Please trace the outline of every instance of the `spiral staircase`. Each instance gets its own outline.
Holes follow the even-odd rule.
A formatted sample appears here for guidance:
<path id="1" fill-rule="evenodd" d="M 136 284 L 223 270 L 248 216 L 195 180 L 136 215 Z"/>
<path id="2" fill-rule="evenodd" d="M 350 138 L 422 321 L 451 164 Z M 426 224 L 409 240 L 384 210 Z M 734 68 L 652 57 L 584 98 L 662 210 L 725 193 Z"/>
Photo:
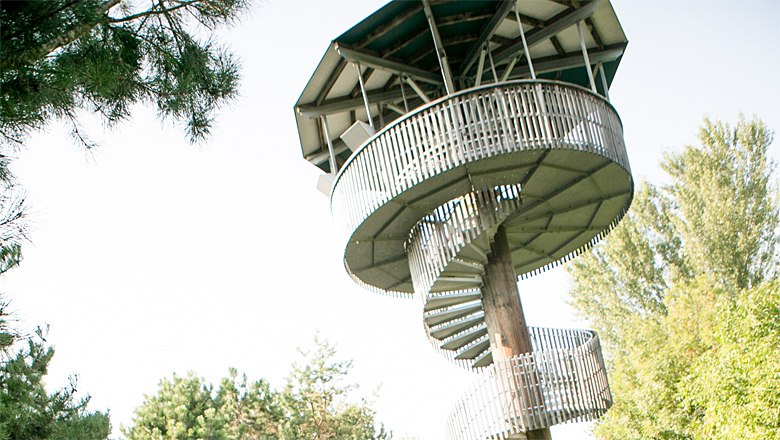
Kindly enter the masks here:
<path id="1" fill-rule="evenodd" d="M 526 327 L 516 290 L 508 293 L 518 304 L 508 319 L 496 311 L 491 278 L 495 272 L 510 272 L 510 278 L 531 276 L 574 258 L 604 237 L 626 213 L 634 191 L 619 117 L 608 99 L 608 87 L 627 42 L 608 1 L 570 3 L 543 0 L 514 2 L 425 0 L 418 2 L 391 2 L 333 42 L 295 107 L 304 156 L 326 172 L 322 181 L 330 195 L 332 212 L 346 234 L 345 269 L 363 287 L 383 294 L 420 299 L 424 331 L 435 349 L 455 363 L 479 374 L 473 389 L 459 400 L 446 425 L 450 438 L 549 438 L 548 427 L 561 423 L 594 420 L 608 410 L 612 403 L 598 337 L 593 331 Z M 530 345 L 523 351 L 505 351 L 497 322 L 501 321 L 524 335 Z"/>

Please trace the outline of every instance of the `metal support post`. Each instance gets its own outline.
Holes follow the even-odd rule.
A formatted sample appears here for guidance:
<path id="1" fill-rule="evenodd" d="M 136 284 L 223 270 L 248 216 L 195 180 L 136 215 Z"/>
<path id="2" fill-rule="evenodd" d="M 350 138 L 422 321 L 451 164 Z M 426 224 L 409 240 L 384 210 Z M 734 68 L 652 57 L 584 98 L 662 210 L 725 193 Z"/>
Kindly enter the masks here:
<path id="1" fill-rule="evenodd" d="M 610 102 L 608 87 L 605 71 L 603 65 L 603 63 L 598 63 L 598 69 L 600 72 L 600 76 L 604 93 L 605 98 Z"/>
<path id="2" fill-rule="evenodd" d="M 498 83 L 498 78 L 496 70 L 494 61 L 491 50 L 490 50 L 488 46 L 488 56 L 490 63 L 493 76 L 494 83 Z"/>
<path id="3" fill-rule="evenodd" d="M 582 21 L 578 21 L 577 24 L 582 52 L 591 88 L 594 93 L 597 93 L 597 89 L 595 83 L 593 73 L 591 70 L 591 66 L 584 38 L 584 34 Z"/>
<path id="4" fill-rule="evenodd" d="M 485 58 L 488 48 L 489 42 L 485 42 L 480 51 L 480 54 L 477 69 L 477 74 L 475 84 L 475 86 L 480 86 L 481 84 Z"/>
<path id="5" fill-rule="evenodd" d="M 418 95 L 425 103 L 432 101 L 412 78 L 408 77 L 405 77 L 406 81 L 410 86 Z"/>
<path id="6" fill-rule="evenodd" d="M 405 111 L 407 113 L 409 112 L 409 108 L 404 85 L 405 81 L 404 77 L 399 77 L 400 81 L 400 85 L 403 102 Z"/>
<path id="7" fill-rule="evenodd" d="M 328 147 L 330 168 L 330 172 L 335 175 L 338 171 L 338 167 L 335 153 L 333 145 L 330 136 L 328 123 L 325 115 L 321 115 L 320 120 L 322 125 L 323 131 Z"/>
<path id="8" fill-rule="evenodd" d="M 375 128 L 374 125 L 370 110 L 370 107 L 368 97 L 365 86 L 361 70 L 360 64 L 356 62 L 353 64 L 355 65 L 358 78 L 363 98 L 369 124 L 373 128 Z"/>
<path id="9" fill-rule="evenodd" d="M 514 9 L 515 13 L 516 21 L 518 25 L 522 43 L 523 45 L 523 50 L 526 57 L 527 62 L 529 66 L 530 73 L 533 80 L 536 80 L 536 76 L 529 51 L 527 42 L 525 37 L 524 32 L 520 18 L 517 3 L 516 1 Z"/>
<path id="10" fill-rule="evenodd" d="M 520 59 L 520 55 L 512 59 L 506 68 L 504 72 L 501 77 L 502 82 L 507 80 L 519 59 Z"/>
<path id="11" fill-rule="evenodd" d="M 434 45 L 444 81 L 447 94 L 450 95 L 456 91 L 452 78 L 452 75 L 443 43 L 434 19 L 430 5 L 429 0 L 422 0 L 423 7 L 425 15 L 430 27 L 432 36 L 433 36 Z"/>

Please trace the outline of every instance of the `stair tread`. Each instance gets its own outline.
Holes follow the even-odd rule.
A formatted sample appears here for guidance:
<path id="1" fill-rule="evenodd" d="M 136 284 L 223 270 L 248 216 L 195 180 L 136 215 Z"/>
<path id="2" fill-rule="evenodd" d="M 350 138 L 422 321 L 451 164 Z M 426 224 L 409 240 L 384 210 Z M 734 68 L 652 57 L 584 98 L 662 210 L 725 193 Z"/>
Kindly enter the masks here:
<path id="1" fill-rule="evenodd" d="M 450 350 L 458 350 L 463 347 L 485 335 L 487 335 L 486 325 L 482 324 L 474 328 L 469 331 L 463 332 L 460 334 L 454 335 L 443 342 L 440 346 L 441 349 Z"/>
<path id="2" fill-rule="evenodd" d="M 439 326 L 435 329 L 431 329 L 430 334 L 433 338 L 440 340 L 457 333 L 468 328 L 476 326 L 484 321 L 484 313 L 479 312 L 474 316 Z"/>
<path id="3" fill-rule="evenodd" d="M 443 323 L 449 321 L 464 317 L 476 312 L 482 310 L 482 304 L 478 301 L 472 301 L 470 304 L 443 309 L 438 309 L 435 311 L 429 312 L 425 314 L 424 319 L 429 326 L 435 326 Z"/>
<path id="4" fill-rule="evenodd" d="M 470 301 L 481 298 L 481 292 L 474 290 L 464 290 L 460 291 L 457 291 L 447 294 L 433 296 L 428 298 L 424 307 L 425 312 L 441 308 L 464 303 Z"/>
<path id="5" fill-rule="evenodd" d="M 489 336 L 485 335 L 476 341 L 468 345 L 458 352 L 458 353 L 455 357 L 456 360 L 465 359 L 475 359 L 486 350 L 490 350 L 490 345 Z"/>

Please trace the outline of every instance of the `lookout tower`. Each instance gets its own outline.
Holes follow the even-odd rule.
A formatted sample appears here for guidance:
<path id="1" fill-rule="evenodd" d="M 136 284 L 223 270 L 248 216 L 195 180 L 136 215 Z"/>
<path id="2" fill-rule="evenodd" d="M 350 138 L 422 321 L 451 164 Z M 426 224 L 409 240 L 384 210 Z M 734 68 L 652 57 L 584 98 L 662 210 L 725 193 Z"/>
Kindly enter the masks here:
<path id="1" fill-rule="evenodd" d="M 613 404 L 597 335 L 592 331 L 526 327 L 516 278 L 532 276 L 577 256 L 606 235 L 626 213 L 634 191 L 619 116 L 609 101 L 609 87 L 628 43 L 609 1 L 515 0 L 421 0 L 391 2 L 331 42 L 294 108 L 303 156 L 323 171 L 318 187 L 330 197 L 332 212 L 346 233 L 344 260 L 347 273 L 360 285 L 373 291 L 420 300 L 425 332 L 436 350 L 459 365 L 480 375 L 476 386 L 456 404 L 447 424 L 451 438 L 550 438 L 550 425 L 597 419 Z"/>

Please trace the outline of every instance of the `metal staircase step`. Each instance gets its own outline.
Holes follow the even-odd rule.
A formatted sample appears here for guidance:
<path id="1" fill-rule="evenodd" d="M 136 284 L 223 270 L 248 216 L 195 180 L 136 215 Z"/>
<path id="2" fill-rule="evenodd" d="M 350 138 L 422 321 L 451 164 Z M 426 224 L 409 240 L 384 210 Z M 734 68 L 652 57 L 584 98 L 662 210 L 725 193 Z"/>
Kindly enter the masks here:
<path id="1" fill-rule="evenodd" d="M 447 275 L 449 272 L 458 273 L 468 273 L 480 275 L 484 274 L 484 268 L 483 264 L 458 258 L 455 258 L 449 263 L 448 268 L 444 271 L 443 275 Z"/>
<path id="2" fill-rule="evenodd" d="M 480 287 L 482 284 L 482 278 L 478 275 L 473 275 L 469 276 L 449 277 L 443 276 L 437 279 L 434 285 L 431 289 L 431 293 L 447 292 L 447 291 L 471 289 Z"/>
<path id="3" fill-rule="evenodd" d="M 479 312 L 471 317 L 462 319 L 451 323 L 439 326 L 436 328 L 431 330 L 430 334 L 433 338 L 441 340 L 471 327 L 478 325 L 484 321 L 484 312 Z"/>
<path id="4" fill-rule="evenodd" d="M 468 331 L 455 335 L 450 339 L 446 340 L 440 347 L 441 349 L 450 350 L 458 350 L 466 346 L 479 338 L 487 335 L 487 329 L 484 323 Z"/>
<path id="5" fill-rule="evenodd" d="M 472 242 L 464 246 L 463 248 L 459 253 L 459 258 L 481 263 L 483 264 L 488 262 L 487 253 L 484 249 L 488 249 L 488 247 L 480 247 L 477 243 Z"/>
<path id="6" fill-rule="evenodd" d="M 477 368 L 484 367 L 490 365 L 493 361 L 492 356 L 492 352 L 489 350 L 484 351 L 479 357 L 477 357 L 473 364 L 473 368 Z"/>
<path id="7" fill-rule="evenodd" d="M 435 326 L 443 323 L 465 317 L 483 309 L 480 301 L 474 301 L 474 303 L 463 306 L 444 309 L 440 309 L 437 311 L 426 314 L 424 318 L 426 322 L 429 326 Z"/>
<path id="8" fill-rule="evenodd" d="M 451 293 L 429 297 L 424 307 L 425 312 L 441 308 L 464 303 L 481 298 L 481 292 L 478 290 L 468 290 L 464 291 L 454 292 Z"/>
<path id="9" fill-rule="evenodd" d="M 486 334 L 483 337 L 468 346 L 463 348 L 455 357 L 456 360 L 467 359 L 475 359 L 486 350 L 490 350 L 490 343 L 489 338 Z"/>

